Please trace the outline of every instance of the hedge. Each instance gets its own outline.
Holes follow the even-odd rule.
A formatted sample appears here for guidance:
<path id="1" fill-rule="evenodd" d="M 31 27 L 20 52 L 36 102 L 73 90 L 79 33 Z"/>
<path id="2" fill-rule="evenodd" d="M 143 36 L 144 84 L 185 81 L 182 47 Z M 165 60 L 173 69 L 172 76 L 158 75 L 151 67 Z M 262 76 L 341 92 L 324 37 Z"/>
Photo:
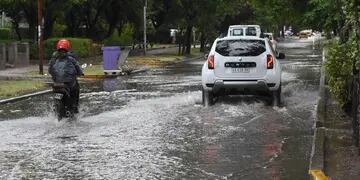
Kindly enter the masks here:
<path id="1" fill-rule="evenodd" d="M 337 41 L 333 41 L 326 46 L 327 52 L 326 56 L 327 60 L 325 67 L 326 72 L 327 76 L 328 87 L 329 87 L 331 93 L 338 102 L 340 106 L 344 108 L 348 104 L 350 103 L 352 99 L 351 88 L 353 76 L 352 77 L 353 69 L 353 64 L 352 60 L 356 54 L 356 47 L 357 49 L 356 43 L 348 42 L 344 44 L 341 44 Z"/>
<path id="2" fill-rule="evenodd" d="M 96 56 L 100 54 L 101 54 L 101 48 L 102 46 L 98 44 L 94 44 L 91 39 L 81 38 L 49 38 L 51 39 L 47 39 L 44 43 L 45 49 L 45 57 L 48 61 L 50 59 L 53 53 L 56 49 L 56 43 L 61 39 L 68 39 L 71 43 L 72 50 L 77 57 L 84 58 Z M 8 44 L 14 42 L 28 42 L 30 45 L 30 58 L 33 59 L 38 59 L 38 44 L 29 39 L 24 39 L 20 41 L 16 40 L 6 39 L 0 39 L 0 43 L 4 43 Z"/>
<path id="3" fill-rule="evenodd" d="M 7 28 L 0 28 L 0 39 L 3 40 L 11 39 L 11 29 Z"/>
<path id="4" fill-rule="evenodd" d="M 90 39 L 80 38 L 51 38 L 46 40 L 44 45 L 45 47 L 45 56 L 47 59 L 51 58 L 52 53 L 56 50 L 56 43 L 61 39 L 66 39 L 70 41 L 72 50 L 78 57 L 90 57 L 88 56 L 92 55 L 92 42 Z"/>

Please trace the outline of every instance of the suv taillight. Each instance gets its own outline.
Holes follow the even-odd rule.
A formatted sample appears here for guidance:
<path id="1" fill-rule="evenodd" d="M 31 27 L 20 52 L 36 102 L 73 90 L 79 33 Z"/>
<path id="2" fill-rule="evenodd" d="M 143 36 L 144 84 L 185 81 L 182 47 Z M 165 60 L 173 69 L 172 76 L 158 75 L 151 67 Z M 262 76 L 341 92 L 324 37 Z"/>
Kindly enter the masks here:
<path id="1" fill-rule="evenodd" d="M 267 69 L 273 69 L 274 65 L 274 59 L 272 55 L 267 55 Z"/>
<path id="2" fill-rule="evenodd" d="M 215 68 L 214 55 L 209 55 L 207 60 L 208 62 L 208 69 L 214 69 Z"/>

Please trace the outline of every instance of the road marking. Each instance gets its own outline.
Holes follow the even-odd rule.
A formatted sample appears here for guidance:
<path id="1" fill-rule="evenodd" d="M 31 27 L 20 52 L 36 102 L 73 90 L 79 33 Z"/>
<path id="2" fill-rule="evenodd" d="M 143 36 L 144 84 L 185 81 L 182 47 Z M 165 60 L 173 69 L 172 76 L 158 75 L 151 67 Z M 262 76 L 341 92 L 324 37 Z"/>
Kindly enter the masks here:
<path id="1" fill-rule="evenodd" d="M 246 125 L 250 123 L 263 117 L 265 115 L 260 115 L 256 117 L 255 117 L 252 119 L 246 122 L 241 124 L 241 126 Z"/>
<path id="2" fill-rule="evenodd" d="M 328 180 L 330 179 L 326 176 L 325 175 L 322 170 L 309 170 L 309 174 L 312 175 L 313 180 Z"/>

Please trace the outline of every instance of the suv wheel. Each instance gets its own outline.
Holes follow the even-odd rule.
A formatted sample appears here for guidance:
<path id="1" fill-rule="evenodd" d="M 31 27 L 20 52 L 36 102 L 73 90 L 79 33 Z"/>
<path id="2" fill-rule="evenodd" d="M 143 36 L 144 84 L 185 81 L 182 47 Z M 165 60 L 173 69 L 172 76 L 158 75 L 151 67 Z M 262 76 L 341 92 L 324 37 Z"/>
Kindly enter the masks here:
<path id="1" fill-rule="evenodd" d="M 272 96 L 273 101 L 273 105 L 276 106 L 280 106 L 281 104 L 281 90 L 282 92 L 281 83 L 278 89 L 279 90 L 274 91 L 272 94 L 273 98 Z"/>
<path id="2" fill-rule="evenodd" d="M 203 88 L 202 90 L 202 101 L 204 106 L 209 106 L 213 105 L 213 103 L 214 97 L 213 92 L 204 90 Z"/>

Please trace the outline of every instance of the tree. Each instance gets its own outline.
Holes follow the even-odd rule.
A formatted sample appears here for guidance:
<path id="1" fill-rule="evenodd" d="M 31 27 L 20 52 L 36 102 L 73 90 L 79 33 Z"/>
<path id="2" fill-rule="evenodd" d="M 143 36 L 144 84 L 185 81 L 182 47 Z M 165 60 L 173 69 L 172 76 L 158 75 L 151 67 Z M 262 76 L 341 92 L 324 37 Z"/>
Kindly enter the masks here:
<path id="1" fill-rule="evenodd" d="M 335 35 L 339 33 L 343 27 L 344 25 L 344 16 L 341 8 L 343 4 L 340 0 L 311 0 L 309 3 L 310 7 L 310 11 L 306 13 L 305 18 L 306 16 L 306 23 L 311 27 L 314 29 L 320 30 L 320 31 L 324 30 L 328 35 L 329 38 L 330 32 L 334 32 L 336 34 Z"/>
<path id="2" fill-rule="evenodd" d="M 22 17 L 21 13 L 18 13 L 22 10 L 20 2 L 11 0 L 2 0 L 4 1 L 0 1 L 0 11 L 6 12 L 5 13 L 6 15 L 11 18 L 11 23 L 17 35 L 19 40 L 23 39 L 22 38 L 19 28 L 19 24 L 22 18 Z"/>
<path id="3" fill-rule="evenodd" d="M 308 3 L 308 0 L 265 0 L 267 1 L 261 0 L 251 0 L 251 6 L 253 7 L 256 18 L 256 22 L 258 22 L 261 26 L 261 27 L 267 31 L 277 32 L 282 31 L 284 26 L 302 26 L 303 22 L 301 20 L 303 19 L 302 15 L 307 11 L 306 7 Z M 282 34 L 284 35 L 284 31 Z"/>

